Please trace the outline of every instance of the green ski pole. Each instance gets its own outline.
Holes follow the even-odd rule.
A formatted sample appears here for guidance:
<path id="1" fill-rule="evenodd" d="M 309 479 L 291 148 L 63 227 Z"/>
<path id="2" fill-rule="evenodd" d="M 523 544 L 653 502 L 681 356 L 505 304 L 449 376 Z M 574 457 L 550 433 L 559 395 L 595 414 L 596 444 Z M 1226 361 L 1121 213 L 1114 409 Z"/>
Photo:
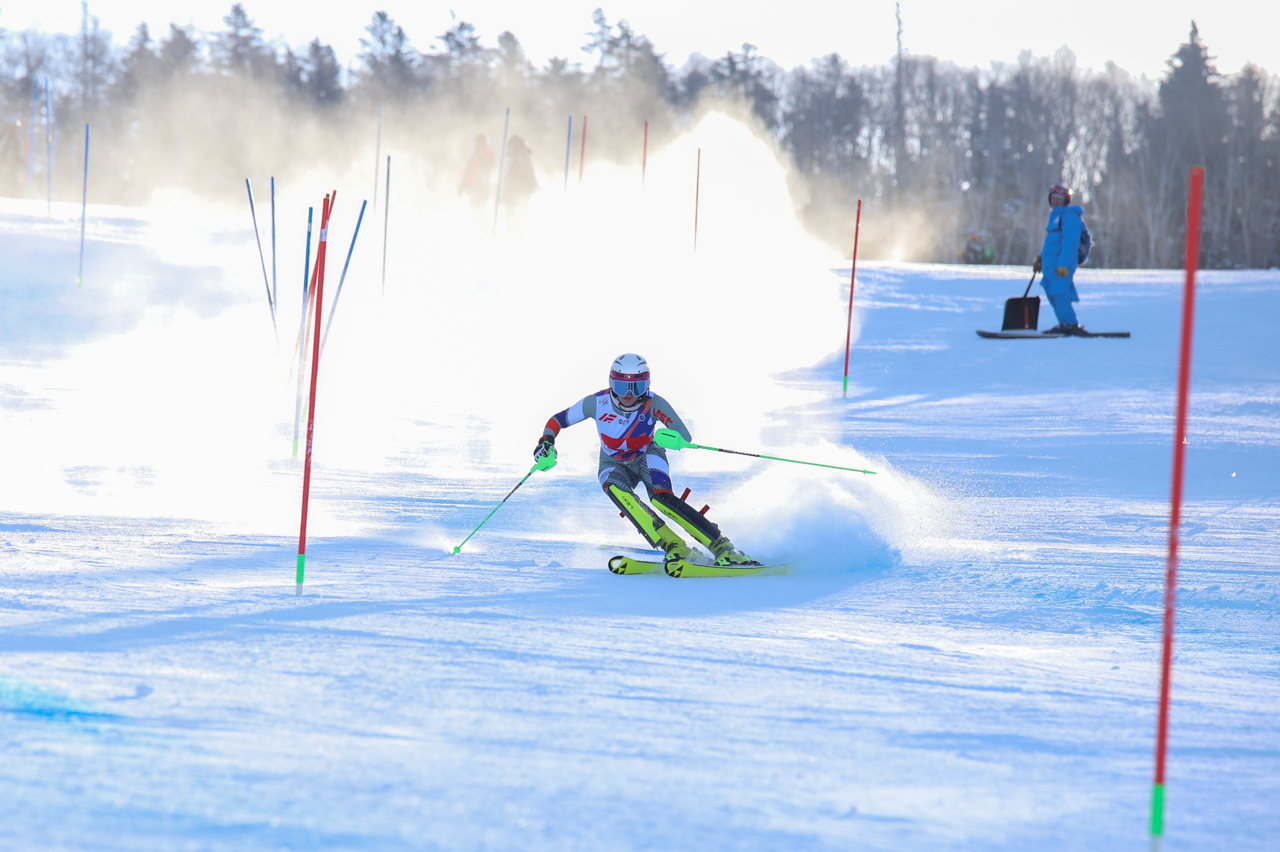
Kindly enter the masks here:
<path id="1" fill-rule="evenodd" d="M 531 477 L 534 472 L 548 470 L 556 465 L 556 455 L 553 447 L 548 455 L 538 458 L 532 468 L 481 522 L 461 543 L 452 550 L 452 555 L 458 555 L 463 547 L 522 485 Z"/>
<path id="2" fill-rule="evenodd" d="M 701 449 L 765 459 L 848 471 L 875 475 L 875 471 L 858 469 L 819 463 L 789 459 L 767 455 L 732 450 L 694 444 L 687 441 L 676 431 L 663 428 L 655 430 L 654 440 L 659 446 L 665 449 Z"/>

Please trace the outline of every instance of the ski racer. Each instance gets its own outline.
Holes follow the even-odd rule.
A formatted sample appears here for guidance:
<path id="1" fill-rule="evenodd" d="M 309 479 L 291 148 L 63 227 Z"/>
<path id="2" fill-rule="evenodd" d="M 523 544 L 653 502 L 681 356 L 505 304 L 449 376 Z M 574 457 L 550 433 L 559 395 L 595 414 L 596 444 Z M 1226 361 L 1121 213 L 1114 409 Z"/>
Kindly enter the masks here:
<path id="1" fill-rule="evenodd" d="M 1045 333 L 1076 335 L 1084 333 L 1072 306 L 1079 298 L 1073 279 L 1078 264 L 1083 224 L 1081 207 L 1071 205 L 1071 192 L 1066 186 L 1056 185 L 1049 190 L 1048 201 L 1051 208 L 1041 254 L 1035 258 L 1033 269 L 1037 272 L 1044 270 L 1041 283 L 1059 324 Z"/>
<path id="2" fill-rule="evenodd" d="M 651 504 L 709 550 L 717 565 L 752 565 L 751 558 L 738 551 L 716 525 L 674 494 L 666 451 L 652 440 L 656 428 L 662 426 L 675 430 L 686 440 L 692 440 L 689 431 L 670 403 L 650 390 L 650 373 L 645 358 L 628 352 L 614 360 L 610 371 L 608 388 L 589 395 L 549 419 L 533 453 L 536 460 L 555 455 L 554 441 L 562 429 L 592 417 L 596 422 L 601 444 L 598 479 L 606 494 L 651 546 L 664 552 L 667 563 L 694 558 L 698 554 L 653 509 L 638 498 L 633 489 L 643 482 Z"/>

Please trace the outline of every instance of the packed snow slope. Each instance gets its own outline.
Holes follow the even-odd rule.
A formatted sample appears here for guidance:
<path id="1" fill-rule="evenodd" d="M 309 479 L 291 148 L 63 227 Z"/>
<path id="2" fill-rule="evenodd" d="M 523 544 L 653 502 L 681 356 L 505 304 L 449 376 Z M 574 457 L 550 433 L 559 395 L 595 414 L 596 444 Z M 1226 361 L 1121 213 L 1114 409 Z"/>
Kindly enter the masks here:
<path id="1" fill-rule="evenodd" d="M 1021 295 L 1028 269 L 867 264 L 859 268 L 849 399 L 840 398 L 849 271 L 799 232 L 771 155 L 734 125 L 713 118 L 652 161 L 643 195 L 634 174 L 602 171 L 565 193 L 556 185 L 498 226 L 449 200 L 394 193 L 385 294 L 381 285 L 380 211 L 366 218 L 320 366 L 305 594 L 293 594 L 303 467 L 293 456 L 305 212 L 330 186 L 291 188 L 280 197 L 277 330 L 274 334 L 247 211 L 212 211 L 176 195 L 145 211 L 90 207 L 85 288 L 75 288 L 78 208 L 0 202 L 0 428 L 6 449 L 0 501 L 0 847 L 16 849 L 639 850 L 1129 850 L 1145 844 L 1152 774 L 1181 274 L 1082 270 L 1080 318 L 1092 330 L 1132 330 L 1132 340 L 981 341 L 974 330 L 998 327 L 1005 297 Z M 1280 416 L 1280 272 L 1202 273 L 1198 299 L 1168 783 L 1167 850 L 1271 850 L 1280 831 Z M 752 555 L 794 563 L 793 575 L 704 581 L 609 574 L 608 555 L 642 543 L 596 486 L 596 438 L 589 422 L 562 434 L 560 465 L 530 478 L 457 557 L 447 555 L 526 472 L 546 417 L 603 385 L 611 358 L 628 349 L 648 356 L 656 383 L 704 444 L 874 470 L 874 477 L 689 450 L 672 455 L 675 482 Z M 339 186 L 322 319 L 326 323 L 360 201 Z M 693 148 L 704 148 L 699 247 L 692 249 Z"/>

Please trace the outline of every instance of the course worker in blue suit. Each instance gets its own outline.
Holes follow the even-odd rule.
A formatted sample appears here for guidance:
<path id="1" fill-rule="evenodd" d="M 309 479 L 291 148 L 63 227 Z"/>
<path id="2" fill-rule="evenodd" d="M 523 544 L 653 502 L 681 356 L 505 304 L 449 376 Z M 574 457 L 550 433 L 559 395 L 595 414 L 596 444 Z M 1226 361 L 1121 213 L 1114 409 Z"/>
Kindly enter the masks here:
<path id="1" fill-rule="evenodd" d="M 1043 271 L 1042 284 L 1059 324 L 1045 333 L 1081 334 L 1085 330 L 1079 323 L 1072 303 L 1080 301 L 1073 279 L 1077 268 L 1082 226 L 1082 207 L 1070 205 L 1071 195 L 1069 188 L 1056 184 L 1049 190 L 1048 201 L 1051 207 L 1041 254 L 1034 259 L 1034 271 Z"/>

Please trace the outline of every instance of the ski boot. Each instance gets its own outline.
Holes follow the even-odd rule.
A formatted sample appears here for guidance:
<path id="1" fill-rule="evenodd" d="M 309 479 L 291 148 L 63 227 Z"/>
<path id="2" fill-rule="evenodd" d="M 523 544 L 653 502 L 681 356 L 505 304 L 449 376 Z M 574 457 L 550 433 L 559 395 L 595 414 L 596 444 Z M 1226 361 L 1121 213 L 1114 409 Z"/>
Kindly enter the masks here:
<path id="1" fill-rule="evenodd" d="M 669 563 L 681 560 L 694 560 L 700 553 L 691 547 L 672 530 L 670 526 L 665 524 L 655 530 L 659 541 L 655 546 L 664 552 L 664 563 Z"/>
<path id="2" fill-rule="evenodd" d="M 735 549 L 732 543 L 727 536 L 721 536 L 710 544 L 715 565 L 722 566 L 746 565 L 759 564 L 749 556 Z"/>

